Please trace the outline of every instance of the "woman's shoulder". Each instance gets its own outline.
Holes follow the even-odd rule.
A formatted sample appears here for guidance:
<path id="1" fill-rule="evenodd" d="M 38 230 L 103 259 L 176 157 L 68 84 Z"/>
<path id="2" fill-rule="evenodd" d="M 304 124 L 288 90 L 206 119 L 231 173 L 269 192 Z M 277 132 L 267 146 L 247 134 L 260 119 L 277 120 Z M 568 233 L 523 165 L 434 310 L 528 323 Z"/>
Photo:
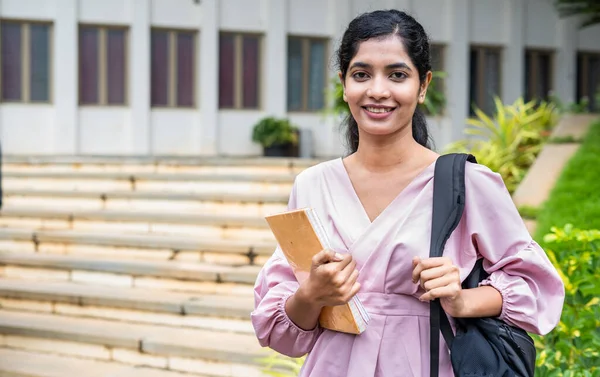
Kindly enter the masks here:
<path id="1" fill-rule="evenodd" d="M 500 174 L 495 172 L 485 165 L 477 163 L 471 163 L 467 162 L 465 169 L 465 185 L 467 190 L 474 189 L 479 193 L 483 194 L 496 192 L 499 190 L 508 193 L 508 191 Z"/>

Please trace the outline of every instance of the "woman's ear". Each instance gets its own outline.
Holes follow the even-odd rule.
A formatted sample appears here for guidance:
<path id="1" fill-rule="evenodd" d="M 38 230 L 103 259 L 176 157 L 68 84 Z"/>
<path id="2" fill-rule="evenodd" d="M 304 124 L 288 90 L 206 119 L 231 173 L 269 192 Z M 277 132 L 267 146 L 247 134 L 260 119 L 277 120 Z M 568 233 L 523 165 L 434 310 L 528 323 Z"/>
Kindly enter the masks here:
<path id="1" fill-rule="evenodd" d="M 338 72 L 338 76 L 342 85 L 343 89 L 343 99 L 346 103 L 347 101 L 347 99 L 345 87 L 345 81 L 343 77 L 341 72 Z"/>
<path id="2" fill-rule="evenodd" d="M 432 72 L 428 70 L 425 80 L 421 86 L 419 95 L 418 99 L 418 103 L 420 104 L 424 103 L 426 97 L 426 93 L 429 85 L 432 79 Z"/>

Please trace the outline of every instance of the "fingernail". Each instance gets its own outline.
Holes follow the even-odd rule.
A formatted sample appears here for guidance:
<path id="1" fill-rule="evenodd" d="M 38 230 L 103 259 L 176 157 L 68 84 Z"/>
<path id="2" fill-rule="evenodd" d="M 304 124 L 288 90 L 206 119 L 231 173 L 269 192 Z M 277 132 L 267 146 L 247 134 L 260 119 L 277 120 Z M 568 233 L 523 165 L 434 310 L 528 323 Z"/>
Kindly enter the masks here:
<path id="1" fill-rule="evenodd" d="M 343 259 L 343 255 L 342 255 L 339 253 L 335 253 L 335 258 L 340 259 L 340 260 Z"/>

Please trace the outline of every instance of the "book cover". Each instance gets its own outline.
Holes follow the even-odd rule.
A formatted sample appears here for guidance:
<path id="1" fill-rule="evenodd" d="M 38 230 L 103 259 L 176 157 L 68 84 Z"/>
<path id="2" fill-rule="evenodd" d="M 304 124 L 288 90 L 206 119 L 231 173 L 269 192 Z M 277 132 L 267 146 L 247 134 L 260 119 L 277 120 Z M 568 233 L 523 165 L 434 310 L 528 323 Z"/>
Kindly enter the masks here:
<path id="1" fill-rule="evenodd" d="M 304 208 L 267 216 L 265 218 L 271 229 L 280 247 L 287 259 L 299 283 L 308 278 L 310 271 L 313 256 L 323 250 L 330 247 L 327 235 L 315 211 L 311 208 Z M 368 314 L 356 296 L 344 305 L 324 307 L 319 318 L 319 323 L 321 327 L 336 331 L 355 334 L 360 334 L 365 330 L 369 319 Z"/>

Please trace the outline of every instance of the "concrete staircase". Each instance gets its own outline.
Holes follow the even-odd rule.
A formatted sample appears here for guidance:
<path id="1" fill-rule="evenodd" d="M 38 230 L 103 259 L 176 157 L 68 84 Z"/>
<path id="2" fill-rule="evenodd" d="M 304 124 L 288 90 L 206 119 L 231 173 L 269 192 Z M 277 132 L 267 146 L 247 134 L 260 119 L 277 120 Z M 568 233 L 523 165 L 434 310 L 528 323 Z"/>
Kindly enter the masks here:
<path id="1" fill-rule="evenodd" d="M 248 318 L 253 306 L 252 286 L 260 267 L 273 251 L 275 242 L 263 218 L 265 214 L 284 210 L 294 176 L 317 161 L 176 159 L 156 161 L 136 159 L 82 158 L 5 158 L 3 168 L 4 206 L 0 214 L 0 376 L 104 376 L 173 377 L 177 376 L 246 377 L 262 376 L 258 359 L 270 353 L 258 345 Z"/>

